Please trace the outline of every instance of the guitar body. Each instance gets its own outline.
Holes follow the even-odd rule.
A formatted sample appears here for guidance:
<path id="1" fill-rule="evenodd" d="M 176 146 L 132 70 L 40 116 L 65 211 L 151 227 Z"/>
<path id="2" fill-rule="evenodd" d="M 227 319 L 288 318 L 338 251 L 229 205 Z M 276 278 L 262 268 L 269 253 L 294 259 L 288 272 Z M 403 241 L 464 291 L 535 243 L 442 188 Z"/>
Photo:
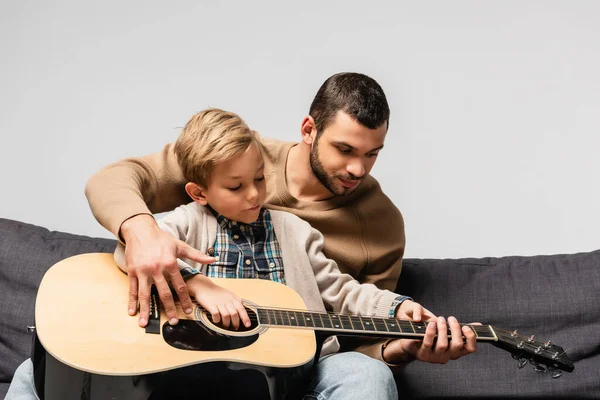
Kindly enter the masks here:
<path id="1" fill-rule="evenodd" d="M 210 320 L 206 323 L 194 321 L 194 316 L 202 320 L 202 313 L 198 310 L 190 316 L 180 312 L 181 328 L 165 325 L 166 315 L 160 310 L 159 334 L 147 333 L 145 329 L 138 326 L 138 317 L 127 315 L 128 277 L 115 264 L 111 254 L 95 253 L 79 255 L 63 260 L 49 269 L 41 282 L 36 301 L 35 315 L 37 336 L 44 349 L 58 361 L 78 370 L 101 375 L 121 376 L 149 374 L 202 363 L 221 361 L 268 367 L 285 368 L 299 367 L 310 363 L 316 354 L 315 331 L 305 329 L 260 327 L 244 332 L 229 332 L 214 326 L 210 330 Z M 216 283 L 234 292 L 250 303 L 276 308 L 306 310 L 304 303 L 296 292 L 282 284 L 264 280 L 215 279 Z M 207 335 L 207 339 L 216 338 L 212 350 L 210 342 L 200 350 L 196 350 L 194 341 L 187 343 L 179 339 L 189 337 L 198 341 L 198 337 L 203 334 Z M 174 338 L 176 343 L 168 343 L 167 338 Z"/>

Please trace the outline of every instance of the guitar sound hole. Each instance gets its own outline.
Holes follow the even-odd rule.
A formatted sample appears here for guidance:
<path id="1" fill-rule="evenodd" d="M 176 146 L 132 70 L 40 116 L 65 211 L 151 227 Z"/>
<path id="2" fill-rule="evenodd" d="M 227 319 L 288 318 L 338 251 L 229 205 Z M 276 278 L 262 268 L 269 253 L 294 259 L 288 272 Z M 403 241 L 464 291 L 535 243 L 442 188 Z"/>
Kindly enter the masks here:
<path id="1" fill-rule="evenodd" d="M 206 315 L 209 321 L 219 328 L 229 331 L 238 332 L 243 332 L 250 331 L 258 327 L 258 318 L 256 314 L 252 309 L 246 308 L 247 313 L 251 323 L 250 327 L 247 327 L 242 324 L 240 319 L 240 326 L 236 331 L 231 324 L 226 329 L 221 323 L 214 323 L 210 314 L 207 313 Z"/>

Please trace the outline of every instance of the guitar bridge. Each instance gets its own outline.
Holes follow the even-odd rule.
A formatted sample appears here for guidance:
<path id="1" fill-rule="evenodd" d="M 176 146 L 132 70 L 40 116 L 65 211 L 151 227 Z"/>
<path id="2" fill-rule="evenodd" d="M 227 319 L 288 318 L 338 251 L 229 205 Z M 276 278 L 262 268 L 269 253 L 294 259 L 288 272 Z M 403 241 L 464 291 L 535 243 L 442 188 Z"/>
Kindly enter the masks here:
<path id="1" fill-rule="evenodd" d="M 159 301 L 159 297 L 157 289 L 155 285 L 152 285 L 150 299 L 150 310 L 148 322 L 145 328 L 145 333 L 156 334 L 160 334 L 160 324 Z"/>

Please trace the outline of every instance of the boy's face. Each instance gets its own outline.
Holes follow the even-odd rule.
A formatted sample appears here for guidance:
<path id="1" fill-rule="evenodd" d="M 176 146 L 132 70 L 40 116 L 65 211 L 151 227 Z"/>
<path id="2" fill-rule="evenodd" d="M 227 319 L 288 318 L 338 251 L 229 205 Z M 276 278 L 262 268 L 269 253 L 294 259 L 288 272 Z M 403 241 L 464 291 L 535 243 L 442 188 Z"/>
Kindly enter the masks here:
<path id="1" fill-rule="evenodd" d="M 370 129 L 362 125 L 344 112 L 340 111 L 332 122 L 326 127 L 318 138 L 313 143 L 310 156 L 310 163 L 314 174 L 325 187 L 335 195 L 348 195 L 355 191 L 362 181 L 371 170 L 383 145 L 387 131 L 387 123 L 376 129 Z"/>
<path id="2" fill-rule="evenodd" d="M 229 219 L 244 223 L 251 223 L 257 220 L 260 211 L 266 197 L 266 186 L 264 178 L 264 163 L 260 152 L 255 145 L 250 145 L 245 152 L 223 163 L 218 164 L 213 171 L 210 182 L 206 188 L 198 187 L 200 196 L 192 195 L 193 199 L 203 205 L 208 204 L 217 212 Z"/>

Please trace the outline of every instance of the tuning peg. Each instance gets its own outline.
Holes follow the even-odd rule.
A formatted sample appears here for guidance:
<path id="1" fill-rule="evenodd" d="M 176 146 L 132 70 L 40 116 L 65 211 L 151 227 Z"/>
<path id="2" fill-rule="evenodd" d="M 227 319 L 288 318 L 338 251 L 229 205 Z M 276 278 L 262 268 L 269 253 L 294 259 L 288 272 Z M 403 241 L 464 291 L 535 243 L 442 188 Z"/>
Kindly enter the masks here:
<path id="1" fill-rule="evenodd" d="M 529 342 L 533 342 L 534 340 L 534 335 L 531 335 L 528 340 Z"/>
<path id="2" fill-rule="evenodd" d="M 524 343 L 525 342 L 521 341 L 517 344 L 516 348 L 517 346 L 517 349 L 523 349 L 524 345 Z"/>
<path id="3" fill-rule="evenodd" d="M 520 370 L 521 369 L 526 365 L 527 365 L 528 360 L 525 358 L 518 358 L 517 366 Z"/>
<path id="4" fill-rule="evenodd" d="M 552 372 L 552 378 L 555 379 L 560 378 L 562 375 L 562 371 L 555 369 L 554 367 L 548 366 L 548 370 Z"/>
<path id="5" fill-rule="evenodd" d="M 518 334 L 517 330 L 514 330 L 511 335 L 513 338 L 517 336 Z"/>
<path id="6" fill-rule="evenodd" d="M 552 343 L 550 340 L 548 341 L 544 344 L 544 348 L 547 349 L 551 347 Z"/>
<path id="7" fill-rule="evenodd" d="M 532 360 L 531 359 L 530 362 L 533 366 L 534 371 L 539 372 L 541 373 L 546 372 L 546 368 L 543 367 L 543 366 L 536 362 Z"/>

